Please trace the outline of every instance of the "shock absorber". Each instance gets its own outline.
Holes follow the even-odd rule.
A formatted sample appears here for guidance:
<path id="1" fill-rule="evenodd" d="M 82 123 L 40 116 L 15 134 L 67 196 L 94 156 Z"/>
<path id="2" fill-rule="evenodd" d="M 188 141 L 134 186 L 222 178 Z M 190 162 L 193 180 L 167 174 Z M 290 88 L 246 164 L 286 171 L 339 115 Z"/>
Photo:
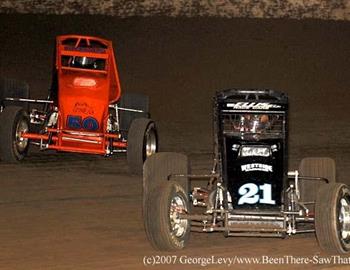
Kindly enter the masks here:
<path id="1" fill-rule="evenodd" d="M 296 195 L 294 185 L 290 185 L 289 196 L 290 201 L 289 205 L 288 210 L 293 213 L 296 211 Z M 289 217 L 288 229 L 287 232 L 289 235 L 297 233 L 296 232 L 296 219 L 294 214 L 290 214 Z"/>

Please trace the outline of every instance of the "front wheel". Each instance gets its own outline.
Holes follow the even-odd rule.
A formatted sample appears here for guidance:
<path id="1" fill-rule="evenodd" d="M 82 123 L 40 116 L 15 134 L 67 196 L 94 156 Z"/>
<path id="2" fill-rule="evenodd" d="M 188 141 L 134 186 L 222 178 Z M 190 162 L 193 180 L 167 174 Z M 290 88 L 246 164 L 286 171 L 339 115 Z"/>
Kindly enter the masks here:
<path id="1" fill-rule="evenodd" d="M 22 134 L 29 131 L 29 118 L 27 114 L 21 107 L 14 106 L 6 107 L 0 115 L 0 155 L 2 160 L 6 162 L 12 163 L 17 162 L 23 159 L 27 153 L 29 144 L 28 140 L 21 137 Z"/>
<path id="2" fill-rule="evenodd" d="M 350 251 L 350 191 L 347 185 L 339 183 L 332 183 L 327 185 L 322 185 L 319 190 L 317 195 L 315 209 L 315 224 L 316 234 L 320 247 L 324 250 L 330 253 L 346 253 Z"/>
<path id="3" fill-rule="evenodd" d="M 158 139 L 157 132 L 155 124 L 151 119 L 145 118 L 137 118 L 132 121 L 128 132 L 127 151 L 127 160 L 130 173 L 141 175 L 143 170 L 143 164 L 146 159 L 150 156 L 154 154 L 158 151 Z"/>
<path id="4" fill-rule="evenodd" d="M 175 181 L 170 180 L 163 183 L 156 187 L 146 200 L 145 205 L 147 211 L 144 211 L 144 223 L 147 236 L 153 247 L 158 250 L 165 251 L 171 251 L 180 250 L 184 248 L 189 239 L 190 233 L 190 220 L 182 218 L 178 215 L 188 213 L 190 208 L 188 195 L 180 184 Z"/>

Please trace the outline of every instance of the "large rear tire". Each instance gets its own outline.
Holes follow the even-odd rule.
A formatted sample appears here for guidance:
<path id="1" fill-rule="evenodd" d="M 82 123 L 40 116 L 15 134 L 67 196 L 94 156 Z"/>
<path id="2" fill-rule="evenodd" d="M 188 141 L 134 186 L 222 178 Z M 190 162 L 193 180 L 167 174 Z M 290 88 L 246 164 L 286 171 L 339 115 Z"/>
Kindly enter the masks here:
<path id="1" fill-rule="evenodd" d="M 336 183 L 336 165 L 334 160 L 330 158 L 326 157 L 307 157 L 302 160 L 299 167 L 299 172 L 300 176 L 322 177 L 328 179 L 329 183 Z M 319 187 L 326 184 L 326 182 L 320 181 L 302 180 L 301 178 L 300 183 L 301 200 L 305 202 L 315 202 Z"/>
<path id="2" fill-rule="evenodd" d="M 119 124 L 120 130 L 124 138 L 127 139 L 128 137 L 128 131 L 133 120 L 137 118 L 149 118 L 149 97 L 146 95 L 138 93 L 124 93 L 121 97 L 118 103 L 118 107 L 124 108 L 144 111 L 142 112 L 135 112 L 131 111 L 119 110 Z"/>
<path id="3" fill-rule="evenodd" d="M 322 185 L 319 189 L 316 200 L 315 213 L 315 224 L 316 234 L 320 247 L 325 251 L 333 254 L 338 253 L 342 254 L 350 251 L 350 191 L 347 185 L 339 183 L 333 183 L 326 185 Z"/>
<path id="4" fill-rule="evenodd" d="M 0 156 L 2 160 L 6 162 L 13 163 L 20 161 L 24 158 L 27 153 L 29 144 L 28 139 L 21 138 L 21 134 L 29 131 L 29 118 L 27 114 L 21 107 L 13 106 L 7 106 L 0 114 Z"/>
<path id="5" fill-rule="evenodd" d="M 183 214 L 188 213 L 190 208 L 188 195 L 179 183 L 171 180 L 162 183 L 154 189 L 154 192 L 150 195 L 146 201 L 146 206 L 147 210 L 144 214 L 145 229 L 148 238 L 154 248 L 163 251 L 172 251 L 184 249 L 189 239 L 190 233 L 190 220 L 180 218 L 179 214 Z"/>
<path id="6" fill-rule="evenodd" d="M 155 124 L 151 119 L 143 118 L 137 118 L 132 121 L 130 128 L 128 132 L 127 153 L 127 160 L 129 168 L 130 173 L 140 175 L 142 174 L 143 166 L 144 161 L 149 157 L 154 154 L 158 151 L 158 137 L 156 128 Z"/>
<path id="7" fill-rule="evenodd" d="M 1 78 L 0 79 L 0 100 L 5 107 L 8 106 L 18 106 L 23 108 L 27 110 L 28 108 L 28 103 L 26 102 L 21 102 L 7 101 L 3 99 L 8 98 L 29 98 L 29 86 L 26 82 L 13 79 Z"/>
<path id="8" fill-rule="evenodd" d="M 145 162 L 143 168 L 143 191 L 144 197 L 152 193 L 153 189 L 162 183 L 168 180 L 176 180 L 183 188 L 189 194 L 189 184 L 188 177 L 186 177 L 190 172 L 190 166 L 188 158 L 185 154 L 178 153 L 172 152 L 159 152 L 149 157 Z M 168 179 L 170 175 L 185 175 L 182 177 L 171 177 L 171 179 Z"/>

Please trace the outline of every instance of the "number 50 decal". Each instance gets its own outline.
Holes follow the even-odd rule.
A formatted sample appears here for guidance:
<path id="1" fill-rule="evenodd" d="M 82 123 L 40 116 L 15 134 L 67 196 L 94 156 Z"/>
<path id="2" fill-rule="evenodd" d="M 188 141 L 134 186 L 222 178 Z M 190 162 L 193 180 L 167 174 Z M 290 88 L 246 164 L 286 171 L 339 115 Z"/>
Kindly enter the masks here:
<path id="1" fill-rule="evenodd" d="M 69 128 L 76 129 L 83 129 L 91 131 L 94 131 L 98 129 L 99 127 L 98 121 L 95 118 L 91 117 L 87 117 L 83 119 L 82 118 L 81 116 L 69 115 L 68 114 L 67 121 L 67 125 Z"/>
<path id="2" fill-rule="evenodd" d="M 258 185 L 252 183 L 248 183 L 243 185 L 239 188 L 238 193 L 243 196 L 238 200 L 238 205 L 247 204 L 255 204 L 259 202 L 259 203 L 266 204 L 276 204 L 275 200 L 272 200 L 272 188 L 271 184 L 266 184 L 258 186 Z M 262 191 L 262 195 L 261 197 L 259 193 L 260 189 Z"/>

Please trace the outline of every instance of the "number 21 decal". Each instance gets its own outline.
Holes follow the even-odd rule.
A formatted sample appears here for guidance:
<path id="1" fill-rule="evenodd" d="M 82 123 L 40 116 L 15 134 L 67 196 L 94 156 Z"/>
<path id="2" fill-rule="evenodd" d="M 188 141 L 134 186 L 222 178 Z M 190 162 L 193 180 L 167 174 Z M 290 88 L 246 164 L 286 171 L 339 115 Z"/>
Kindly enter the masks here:
<path id="1" fill-rule="evenodd" d="M 247 204 L 254 204 L 258 203 L 265 204 L 276 204 L 275 200 L 272 200 L 272 188 L 271 184 L 257 185 L 252 183 L 248 183 L 241 186 L 238 191 L 239 194 L 242 195 L 238 201 L 238 205 Z M 259 191 L 262 191 L 262 197 L 259 193 Z"/>

